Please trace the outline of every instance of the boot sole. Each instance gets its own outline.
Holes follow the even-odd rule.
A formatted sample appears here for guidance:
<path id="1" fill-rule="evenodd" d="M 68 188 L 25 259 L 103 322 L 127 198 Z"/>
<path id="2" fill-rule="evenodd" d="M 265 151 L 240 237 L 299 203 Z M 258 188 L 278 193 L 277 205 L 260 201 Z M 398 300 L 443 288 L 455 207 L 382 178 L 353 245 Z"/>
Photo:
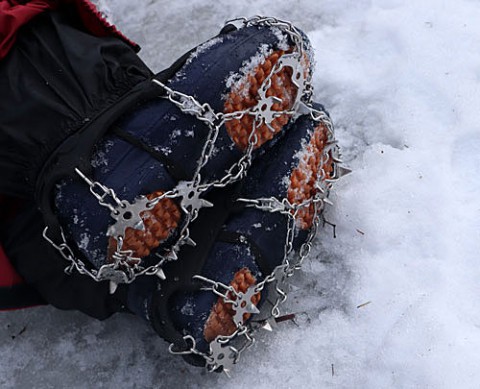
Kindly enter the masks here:
<path id="1" fill-rule="evenodd" d="M 323 163 L 324 149 L 328 141 L 328 128 L 321 123 L 315 128 L 308 144 L 300 151 L 299 162 L 290 175 L 290 183 L 287 192 L 287 198 L 291 204 L 299 205 L 313 198 L 317 192 L 315 184 L 319 178 L 328 179 L 333 172 L 333 158 L 329 155 Z M 226 303 L 223 298 L 219 297 L 212 309 L 204 327 L 204 337 L 207 342 L 211 342 L 218 336 L 231 336 L 237 329 L 233 319 L 235 312 L 230 303 Z M 245 293 L 248 288 L 257 282 L 248 268 L 244 268 L 237 272 L 230 284 L 237 292 Z M 313 203 L 298 210 L 296 217 L 296 224 L 298 228 L 305 230 L 312 227 L 315 216 L 315 208 Z M 261 297 L 261 293 L 257 293 L 251 300 L 253 304 L 257 305 Z M 244 322 L 250 318 L 251 314 L 244 314 Z M 230 299 L 235 300 L 235 296 L 229 295 Z"/>
<path id="2" fill-rule="evenodd" d="M 144 230 L 138 230 L 130 228 L 126 229 L 123 243 L 121 251 L 132 251 L 132 256 L 139 259 L 134 261 L 139 261 L 140 259 L 150 255 L 151 251 L 161 245 L 177 228 L 181 219 L 181 212 L 180 208 L 172 199 L 164 198 L 155 205 L 153 209 L 144 211 L 140 214 L 145 226 Z M 108 257 L 109 264 L 114 262 L 113 255 L 117 250 L 117 240 L 113 238 L 109 238 Z M 164 192 L 155 192 L 145 196 L 150 200 L 160 196 Z M 129 263 L 131 266 L 135 263 Z"/>
<path id="3" fill-rule="evenodd" d="M 219 298 L 213 307 L 204 327 L 204 337 L 207 342 L 211 342 L 218 336 L 228 336 L 234 333 L 237 328 L 233 320 L 235 313 L 231 303 L 226 303 L 223 298 Z M 244 268 L 235 273 L 234 277 L 230 284 L 234 288 L 236 292 L 240 292 L 245 293 L 249 287 L 255 284 L 256 280 L 255 278 L 247 268 Z M 260 300 L 260 292 L 252 297 L 251 302 L 256 306 Z M 242 320 L 246 321 L 250 318 L 251 314 L 245 313 Z M 227 294 L 230 299 L 235 300 L 235 296 L 231 293 Z"/>
<path id="4" fill-rule="evenodd" d="M 324 125 L 320 123 L 314 130 L 309 143 L 301 152 L 298 165 L 292 172 L 290 178 L 290 183 L 287 192 L 287 198 L 290 203 L 295 205 L 299 205 L 312 199 L 317 193 L 318 189 L 315 188 L 315 184 L 321 178 L 325 179 L 330 177 L 333 172 L 333 161 L 330 153 L 322 165 L 322 159 L 324 155 L 324 149 L 328 141 L 328 128 Z M 315 205 L 312 203 L 307 206 L 301 207 L 298 211 L 296 217 L 296 223 L 297 227 L 303 230 L 311 228 L 313 224 L 315 215 Z"/>
<path id="5" fill-rule="evenodd" d="M 281 56 L 293 50 L 286 51 L 282 50 L 273 51 L 270 55 L 266 57 L 264 62 L 255 67 L 252 73 L 245 75 L 230 92 L 227 97 L 224 106 L 224 113 L 229 114 L 254 108 L 258 103 L 260 98 L 259 93 L 259 89 L 270 74 Z M 273 104 L 272 110 L 278 112 L 291 110 L 295 101 L 297 95 L 298 89 L 292 80 L 292 68 L 285 67 L 271 76 L 271 84 L 266 93 L 267 98 L 273 96 L 279 98 L 282 102 Z M 254 116 L 246 114 L 239 119 L 234 119 L 225 123 L 226 129 L 228 134 L 232 140 L 242 151 L 248 147 L 249 139 L 255 120 Z M 258 148 L 276 136 L 290 120 L 290 115 L 284 114 L 277 117 L 270 123 L 270 127 L 263 123 L 256 129 L 257 141 L 253 148 Z M 305 66 L 305 72 L 308 72 L 308 66 Z"/>

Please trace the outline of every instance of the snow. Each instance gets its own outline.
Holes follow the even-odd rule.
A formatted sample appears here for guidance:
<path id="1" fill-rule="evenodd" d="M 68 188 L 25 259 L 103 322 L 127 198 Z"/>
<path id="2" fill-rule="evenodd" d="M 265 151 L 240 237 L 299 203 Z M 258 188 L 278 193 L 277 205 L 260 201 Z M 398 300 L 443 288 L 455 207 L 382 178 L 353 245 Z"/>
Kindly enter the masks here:
<path id="1" fill-rule="evenodd" d="M 273 50 L 268 48 L 270 47 L 267 44 L 260 46 L 258 54 L 244 61 L 242 68 L 237 72 L 231 74 L 228 78 L 226 82 L 226 87 L 236 91 L 242 90 L 245 97 L 250 87 L 250 83 L 248 81 L 248 76 L 253 74 L 254 70 L 261 64 L 264 62 L 267 57 L 271 54 Z"/>
<path id="2" fill-rule="evenodd" d="M 296 387 L 345 388 L 478 388 L 480 384 L 480 305 L 480 267 L 477 260 L 480 249 L 480 56 L 480 2 L 471 0 L 444 1 L 354 0 L 241 1 L 154 1 L 102 0 L 112 18 L 125 33 L 143 45 L 142 57 L 158 71 L 186 50 L 216 34 L 223 21 L 234 17 L 267 14 L 293 21 L 311 37 L 316 56 L 315 99 L 325 105 L 334 120 L 346 164 L 355 171 L 335 186 L 331 198 L 336 205 L 327 209 L 327 219 L 336 225 L 336 240 L 329 226 L 320 230 L 312 257 L 294 278 L 285 313 L 297 313 L 296 322 L 282 322 L 274 332 L 263 334 L 237 365 L 231 380 L 222 375 L 207 375 L 168 354 L 166 345 L 141 320 L 122 314 L 100 323 L 76 312 L 65 312 L 46 307 L 0 314 L 0 388 L 47 387 L 154 387 L 291 388 Z"/>
<path id="3" fill-rule="evenodd" d="M 279 49 L 286 51 L 288 51 L 290 47 L 288 40 L 287 35 L 284 35 L 281 29 L 277 27 L 272 27 L 271 29 L 272 33 L 276 35 L 278 41 L 277 45 Z"/>

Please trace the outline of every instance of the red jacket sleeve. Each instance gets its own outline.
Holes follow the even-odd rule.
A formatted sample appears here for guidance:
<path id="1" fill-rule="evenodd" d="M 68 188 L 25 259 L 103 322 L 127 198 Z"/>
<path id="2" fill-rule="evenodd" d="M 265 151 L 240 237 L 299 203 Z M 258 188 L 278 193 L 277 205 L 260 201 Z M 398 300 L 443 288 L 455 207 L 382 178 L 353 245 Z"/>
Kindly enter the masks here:
<path id="1" fill-rule="evenodd" d="M 0 0 L 0 60 L 6 56 L 13 45 L 14 45 L 17 32 L 21 26 L 29 22 L 33 18 L 46 10 L 54 8 L 53 2 L 46 0 L 34 0 L 24 5 L 18 5 L 15 1 L 7 0 Z"/>
<path id="2" fill-rule="evenodd" d="M 32 0 L 25 2 L 19 2 L 15 0 L 0 0 L 0 61 L 6 56 L 14 44 L 18 30 L 36 16 L 48 10 L 56 9 L 60 6 L 72 6 L 78 14 L 86 30 L 95 36 L 101 37 L 114 36 L 121 39 L 129 44 L 138 52 L 139 46 L 127 38 L 104 18 L 103 16 L 89 0 Z"/>

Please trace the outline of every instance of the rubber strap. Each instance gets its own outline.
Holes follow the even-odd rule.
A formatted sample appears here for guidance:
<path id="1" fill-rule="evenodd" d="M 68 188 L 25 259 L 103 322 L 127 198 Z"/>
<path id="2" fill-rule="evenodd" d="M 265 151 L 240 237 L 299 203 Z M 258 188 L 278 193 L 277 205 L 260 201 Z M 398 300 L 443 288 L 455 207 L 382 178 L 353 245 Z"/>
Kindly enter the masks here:
<path id="1" fill-rule="evenodd" d="M 156 150 L 140 139 L 136 137 L 132 134 L 124 130 L 117 126 L 113 126 L 111 132 L 121 139 L 142 150 L 147 153 L 155 159 L 164 164 L 167 170 L 172 177 L 177 181 L 184 181 L 192 178 L 179 166 L 174 164 L 171 159 L 167 157 L 165 153 L 160 152 Z"/>

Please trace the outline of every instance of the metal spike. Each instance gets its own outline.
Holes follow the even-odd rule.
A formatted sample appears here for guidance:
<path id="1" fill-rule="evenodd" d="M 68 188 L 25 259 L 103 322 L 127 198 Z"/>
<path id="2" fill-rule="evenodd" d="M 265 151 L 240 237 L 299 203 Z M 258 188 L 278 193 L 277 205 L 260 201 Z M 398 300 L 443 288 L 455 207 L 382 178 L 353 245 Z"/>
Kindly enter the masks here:
<path id="1" fill-rule="evenodd" d="M 337 175 L 338 177 L 342 177 L 347 175 L 353 172 L 352 171 L 352 170 L 343 166 L 338 166 L 337 169 Z"/>
<path id="2" fill-rule="evenodd" d="M 74 170 L 89 186 L 93 186 L 94 184 L 92 180 L 91 180 L 77 168 L 74 169 Z"/>
<path id="3" fill-rule="evenodd" d="M 301 289 L 302 288 L 300 288 L 297 286 L 291 283 L 289 283 L 289 288 L 291 292 L 295 292 Z"/>
<path id="4" fill-rule="evenodd" d="M 190 245 L 188 246 L 196 247 L 196 243 L 192 238 L 188 237 L 185 240 L 185 244 Z"/>
<path id="5" fill-rule="evenodd" d="M 225 25 L 232 25 L 238 30 L 244 27 L 245 27 L 246 21 L 247 21 L 246 18 L 239 18 L 237 19 L 233 19 L 226 22 Z"/>
<path id="6" fill-rule="evenodd" d="M 272 332 L 273 330 L 273 328 L 270 322 L 268 321 L 266 321 L 264 325 L 261 328 L 267 331 Z"/>
<path id="7" fill-rule="evenodd" d="M 161 268 L 158 268 L 157 272 L 154 274 L 162 280 L 166 280 L 166 276 L 164 272 Z"/>
<path id="8" fill-rule="evenodd" d="M 311 108 L 302 101 L 299 101 L 298 105 L 297 106 L 297 111 L 296 116 L 300 116 L 305 114 L 309 114 L 311 112 Z"/>
<path id="9" fill-rule="evenodd" d="M 332 201 L 331 201 L 327 198 L 326 198 L 323 200 L 324 202 L 325 203 L 333 206 L 334 205 Z"/>
<path id="10" fill-rule="evenodd" d="M 109 292 L 112 296 L 114 294 L 118 286 L 119 285 L 115 282 L 111 280 L 109 284 Z"/>
<path id="11" fill-rule="evenodd" d="M 273 331 L 273 328 L 276 323 L 275 324 L 275 319 L 268 319 L 262 327 L 263 330 L 271 332 Z"/>
<path id="12" fill-rule="evenodd" d="M 135 224 L 134 229 L 137 230 L 145 231 L 145 226 L 143 220 L 140 220 Z"/>
<path id="13" fill-rule="evenodd" d="M 322 186 L 320 182 L 316 182 L 315 185 L 315 189 L 321 193 L 323 194 L 325 193 L 325 189 Z M 328 182 L 328 180 L 324 180 L 327 182 Z"/>
<path id="14" fill-rule="evenodd" d="M 248 303 L 250 304 L 247 304 L 246 309 L 247 312 L 252 314 L 256 314 L 260 313 L 259 309 L 252 303 Z"/>
<path id="15" fill-rule="evenodd" d="M 170 260 L 177 260 L 178 258 L 177 253 L 173 250 L 171 251 L 167 254 L 167 258 Z"/>
<path id="16" fill-rule="evenodd" d="M 265 124 L 272 133 L 275 133 L 276 132 L 275 128 L 272 127 L 270 123 L 266 122 L 265 123 Z"/>
<path id="17" fill-rule="evenodd" d="M 283 101 L 282 99 L 276 96 L 271 96 L 272 99 L 277 103 L 282 103 Z"/>
<path id="18" fill-rule="evenodd" d="M 202 207 L 213 207 L 214 205 L 214 204 L 206 200 L 202 199 L 200 200 L 201 206 Z"/>

